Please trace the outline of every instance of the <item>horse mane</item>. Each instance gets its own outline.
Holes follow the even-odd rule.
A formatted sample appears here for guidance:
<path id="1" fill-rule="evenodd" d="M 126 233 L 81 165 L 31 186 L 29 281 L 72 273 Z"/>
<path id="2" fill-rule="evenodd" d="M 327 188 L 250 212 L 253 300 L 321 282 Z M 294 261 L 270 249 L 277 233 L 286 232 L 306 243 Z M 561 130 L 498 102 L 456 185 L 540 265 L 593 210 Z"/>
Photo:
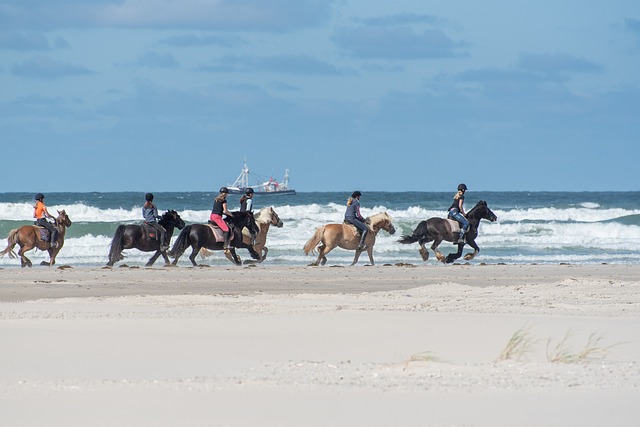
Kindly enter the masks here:
<path id="1" fill-rule="evenodd" d="M 270 222 L 270 218 L 272 209 L 272 207 L 264 207 L 259 211 L 257 215 L 254 215 L 256 222 L 265 223 L 266 223 Z"/>
<path id="2" fill-rule="evenodd" d="M 375 214 L 367 218 L 372 225 L 374 225 L 386 220 L 386 221 L 391 222 L 392 222 L 391 216 L 386 212 L 381 212 L 376 214 Z"/>
<path id="3" fill-rule="evenodd" d="M 485 206 L 486 208 L 487 204 L 486 201 L 480 200 L 467 214 L 467 216 L 471 216 L 473 217 L 475 213 L 475 210 L 479 208 L 481 206 Z"/>

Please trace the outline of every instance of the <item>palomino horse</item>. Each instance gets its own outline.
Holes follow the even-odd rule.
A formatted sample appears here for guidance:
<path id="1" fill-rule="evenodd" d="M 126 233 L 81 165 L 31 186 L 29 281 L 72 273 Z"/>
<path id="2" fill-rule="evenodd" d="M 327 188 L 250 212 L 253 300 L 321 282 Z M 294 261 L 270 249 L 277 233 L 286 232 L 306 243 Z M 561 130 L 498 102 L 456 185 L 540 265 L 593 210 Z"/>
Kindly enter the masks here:
<path id="1" fill-rule="evenodd" d="M 169 253 L 174 259 L 171 265 L 176 265 L 179 258 L 190 245 L 192 248 L 192 252 L 189 258 L 193 266 L 197 266 L 195 259 L 202 248 L 206 248 L 212 250 L 223 250 L 224 243 L 217 240 L 210 226 L 205 224 L 192 224 L 186 226 L 181 232 L 174 243 L 173 247 Z M 235 253 L 235 248 L 247 248 L 254 259 L 259 259 L 260 255 L 249 245 L 246 245 L 242 240 L 242 230 L 245 226 L 255 235 L 259 230 L 252 212 L 237 212 L 232 212 L 233 216 L 226 219 L 230 226 L 233 238 L 230 243 L 229 250 L 225 252 L 225 257 L 238 266 L 242 264 L 240 257 Z"/>
<path id="2" fill-rule="evenodd" d="M 245 264 L 250 263 L 261 262 L 266 259 L 268 252 L 268 248 L 265 246 L 267 234 L 271 225 L 273 225 L 279 228 L 283 227 L 283 223 L 273 208 L 274 207 L 265 207 L 260 210 L 255 218 L 259 229 L 259 231 L 255 239 L 255 243 L 253 244 L 253 248 L 260 256 L 259 260 L 256 261 L 252 260 L 245 260 Z M 247 245 L 251 245 L 251 240 L 252 238 L 245 228 L 243 232 L 243 242 Z"/>
<path id="3" fill-rule="evenodd" d="M 55 225 L 59 231 L 57 242 L 58 246 L 52 249 L 49 242 L 41 239 L 40 232 L 41 227 L 34 225 L 26 225 L 10 231 L 8 238 L 8 247 L 0 253 L 0 257 L 8 254 L 12 258 L 17 258 L 13 250 L 16 244 L 20 246 L 18 253 L 20 257 L 22 267 L 32 267 L 32 262 L 26 257 L 25 253 L 35 248 L 43 251 L 47 250 L 51 259 L 48 263 L 43 260 L 42 264 L 52 266 L 55 264 L 55 259 L 64 244 L 64 239 L 67 227 L 71 226 L 72 223 L 64 210 L 58 212 L 58 216 L 55 220 Z"/>
<path id="4" fill-rule="evenodd" d="M 152 266 L 159 256 L 162 255 L 167 266 L 171 263 L 165 251 L 161 251 L 159 238 L 157 230 L 147 226 L 132 224 L 118 226 L 110 246 L 109 257 L 107 266 L 111 267 L 118 261 L 125 259 L 121 252 L 126 249 L 137 249 L 144 252 L 148 252 L 155 251 L 155 253 L 149 260 L 146 265 L 147 267 Z M 185 223 L 175 210 L 170 210 L 163 214 L 158 223 L 164 227 L 167 234 L 165 239 L 169 242 L 173 234 L 175 228 L 182 229 L 185 227 Z"/>
<path id="5" fill-rule="evenodd" d="M 427 261 L 429 257 L 428 249 L 424 245 L 428 242 L 433 241 L 431 248 L 434 252 L 438 260 L 442 262 L 450 263 L 459 258 L 462 254 L 464 243 L 457 244 L 458 248 L 457 253 L 450 253 L 445 257 L 438 249 L 438 245 L 444 240 L 451 242 L 457 241 L 459 235 L 458 231 L 452 229 L 450 222 L 446 219 L 436 217 L 421 221 L 411 235 L 404 235 L 398 242 L 405 244 L 419 242 L 420 247 L 419 252 L 422 257 L 423 261 Z M 465 235 L 466 242 L 474 249 L 474 253 L 467 253 L 464 257 L 465 260 L 471 260 L 481 251 L 475 242 L 475 240 L 478 235 L 478 227 L 482 218 L 493 222 L 497 220 L 497 216 L 488 208 L 486 201 L 480 201 L 467 213 L 466 217 L 470 225 L 469 231 Z"/>
<path id="6" fill-rule="evenodd" d="M 363 250 L 358 249 L 359 241 L 360 237 L 357 233 L 355 226 L 348 224 L 328 224 L 317 228 L 313 236 L 306 243 L 303 248 L 305 255 L 315 251 L 318 244 L 321 243 L 317 248 L 319 254 L 317 259 L 311 266 L 324 265 L 327 261 L 326 256 L 330 251 L 339 246 L 344 249 L 356 251 L 354 259 L 351 266 L 356 264 Z M 391 218 L 385 211 L 374 215 L 366 219 L 368 225 L 370 230 L 365 240 L 366 248 L 371 265 L 374 265 L 374 260 L 372 255 L 373 247 L 375 243 L 377 233 L 381 230 L 385 230 L 390 234 L 396 233 Z"/>

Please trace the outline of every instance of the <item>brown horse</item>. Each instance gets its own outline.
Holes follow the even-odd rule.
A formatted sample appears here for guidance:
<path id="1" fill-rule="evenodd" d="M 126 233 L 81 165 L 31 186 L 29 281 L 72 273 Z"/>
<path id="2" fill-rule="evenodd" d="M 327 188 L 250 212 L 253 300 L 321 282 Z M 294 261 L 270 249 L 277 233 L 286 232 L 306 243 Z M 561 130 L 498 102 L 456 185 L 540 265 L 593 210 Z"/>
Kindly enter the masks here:
<path id="1" fill-rule="evenodd" d="M 279 228 L 283 227 L 283 223 L 273 208 L 274 207 L 265 207 L 260 210 L 255 218 L 259 229 L 257 236 L 253 245 L 253 249 L 260 255 L 260 259 L 256 261 L 252 260 L 245 260 L 244 264 L 251 263 L 261 262 L 266 259 L 268 252 L 268 248 L 265 246 L 267 234 L 271 225 L 273 225 Z M 252 237 L 245 227 L 243 231 L 243 242 L 250 247 L 252 241 Z"/>
<path id="2" fill-rule="evenodd" d="M 13 250 L 16 244 L 20 246 L 18 253 L 20 257 L 22 267 L 32 267 L 32 262 L 26 257 L 25 253 L 35 248 L 43 251 L 47 250 L 51 259 L 48 263 L 43 261 L 41 265 L 46 265 L 53 266 L 55 263 L 55 259 L 64 244 L 64 239 L 66 230 L 72 223 L 64 210 L 58 212 L 58 216 L 55 220 L 55 225 L 59 231 L 57 242 L 58 246 L 52 249 L 49 242 L 41 239 L 40 232 L 41 227 L 33 225 L 26 225 L 16 229 L 11 230 L 7 240 L 8 244 L 7 248 L 0 252 L 0 257 L 4 256 L 8 254 L 12 258 L 16 258 L 16 254 Z"/>
<path id="3" fill-rule="evenodd" d="M 314 266 L 326 264 L 326 254 L 338 246 L 344 249 L 356 251 L 352 266 L 356 264 L 363 250 L 358 248 L 360 238 L 355 227 L 349 224 L 328 224 L 317 228 L 312 238 L 307 241 L 303 248 L 305 255 L 315 251 L 317 245 L 321 243 L 317 248 L 319 254 L 317 260 L 310 265 Z M 366 248 L 371 265 L 375 265 L 372 253 L 377 233 L 382 229 L 386 231 L 390 234 L 396 233 L 391 218 L 386 212 L 382 212 L 365 219 L 371 231 L 367 236 L 365 240 Z"/>

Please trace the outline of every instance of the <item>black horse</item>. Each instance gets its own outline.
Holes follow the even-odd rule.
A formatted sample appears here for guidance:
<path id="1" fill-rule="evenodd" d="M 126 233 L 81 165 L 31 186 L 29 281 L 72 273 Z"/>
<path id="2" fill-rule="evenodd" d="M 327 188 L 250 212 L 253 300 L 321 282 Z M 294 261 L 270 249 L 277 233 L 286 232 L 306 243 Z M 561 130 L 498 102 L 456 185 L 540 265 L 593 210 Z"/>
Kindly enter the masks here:
<path id="1" fill-rule="evenodd" d="M 173 265 L 177 264 L 179 258 L 190 245 L 192 248 L 192 252 L 189 258 L 194 266 L 197 266 L 195 259 L 201 249 L 204 248 L 212 250 L 223 250 L 224 242 L 217 242 L 210 226 L 206 224 L 192 224 L 186 226 L 181 232 L 174 243 L 173 247 L 168 254 L 174 258 Z M 224 255 L 232 262 L 237 265 L 242 265 L 240 257 L 235 253 L 235 248 L 247 248 L 254 259 L 259 260 L 260 256 L 253 248 L 251 244 L 243 243 L 242 230 L 246 226 L 253 237 L 260 231 L 252 213 L 247 211 L 243 212 L 234 211 L 233 216 L 226 219 L 231 229 L 232 237 L 229 249 Z"/>
<path id="2" fill-rule="evenodd" d="M 120 225 L 117 229 L 110 246 L 108 266 L 112 266 L 118 261 L 125 259 L 121 252 L 125 249 L 129 249 L 133 248 L 145 252 L 156 251 L 146 264 L 147 267 L 152 265 L 161 254 L 165 261 L 165 265 L 170 265 L 170 261 L 167 255 L 166 250 L 161 252 L 159 237 L 156 230 L 148 226 L 130 224 L 128 225 Z M 167 241 L 170 241 L 175 228 L 182 229 L 185 227 L 185 223 L 175 210 L 170 210 L 163 214 L 158 223 L 164 227 L 167 233 L 166 237 Z"/>
<path id="3" fill-rule="evenodd" d="M 420 247 L 419 252 L 425 262 L 429 257 L 428 249 L 424 245 L 428 242 L 433 241 L 431 248 L 434 252 L 438 260 L 442 262 L 450 263 L 461 257 L 464 245 L 464 243 L 458 244 L 458 249 L 457 253 L 450 253 L 445 257 L 437 248 L 443 240 L 453 242 L 457 240 L 459 235 L 458 231 L 453 231 L 449 220 L 435 217 L 424 221 L 421 221 L 411 235 L 403 235 L 399 242 L 405 244 L 419 242 Z M 486 201 L 480 201 L 468 212 L 466 216 L 470 226 L 469 230 L 465 235 L 466 242 L 474 249 L 474 253 L 467 253 L 464 258 L 466 260 L 471 260 L 478 254 L 480 250 L 475 241 L 478 234 L 478 226 L 482 218 L 493 222 L 497 220 L 497 216 L 488 208 Z"/>

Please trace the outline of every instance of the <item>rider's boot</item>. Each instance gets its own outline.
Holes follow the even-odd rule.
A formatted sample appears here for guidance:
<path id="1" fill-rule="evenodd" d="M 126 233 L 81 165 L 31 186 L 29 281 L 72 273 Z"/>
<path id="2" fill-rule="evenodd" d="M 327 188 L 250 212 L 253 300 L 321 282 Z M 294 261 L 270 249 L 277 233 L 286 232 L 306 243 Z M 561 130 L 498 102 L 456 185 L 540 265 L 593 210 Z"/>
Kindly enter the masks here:
<path id="1" fill-rule="evenodd" d="M 161 252 L 163 252 L 169 249 L 169 245 L 167 241 L 166 234 L 166 232 L 161 235 L 161 241 L 160 248 Z"/>
<path id="2" fill-rule="evenodd" d="M 51 234 L 50 243 L 50 247 L 53 249 L 58 247 L 57 239 L 58 235 L 58 233 L 57 231 L 53 231 Z"/>
<path id="3" fill-rule="evenodd" d="M 463 231 L 461 231 L 458 239 L 454 244 L 464 244 L 465 242 L 465 232 Z"/>
<path id="4" fill-rule="evenodd" d="M 224 238 L 223 249 L 224 251 L 228 251 L 229 250 L 230 232 L 228 231 L 224 232 L 223 233 Z"/>
<path id="5" fill-rule="evenodd" d="M 359 250 L 363 250 L 367 248 L 366 247 L 365 240 L 368 233 L 368 230 L 366 230 L 362 232 L 362 233 L 358 247 Z"/>

